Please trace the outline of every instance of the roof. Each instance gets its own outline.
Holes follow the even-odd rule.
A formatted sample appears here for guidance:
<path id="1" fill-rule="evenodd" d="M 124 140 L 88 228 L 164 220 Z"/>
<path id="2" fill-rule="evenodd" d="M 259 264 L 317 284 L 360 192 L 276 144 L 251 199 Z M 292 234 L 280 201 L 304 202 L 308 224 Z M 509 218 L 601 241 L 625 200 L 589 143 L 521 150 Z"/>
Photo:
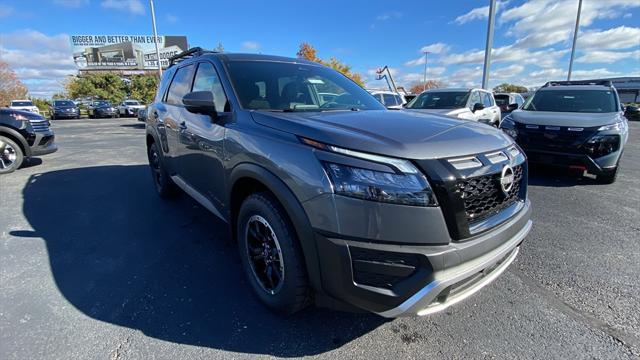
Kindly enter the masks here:
<path id="1" fill-rule="evenodd" d="M 197 47 L 195 47 L 174 56 L 169 59 L 170 63 L 170 66 L 190 59 L 197 58 L 215 57 L 225 61 L 265 61 L 276 62 L 295 63 L 322 66 L 321 64 L 304 59 L 260 54 L 236 53 L 224 53 L 207 50 Z"/>
<path id="2" fill-rule="evenodd" d="M 601 85 L 553 85 L 555 86 L 542 87 L 537 90 L 540 91 L 544 91 L 565 90 L 569 89 L 574 90 L 611 90 L 611 88 L 607 86 Z"/>

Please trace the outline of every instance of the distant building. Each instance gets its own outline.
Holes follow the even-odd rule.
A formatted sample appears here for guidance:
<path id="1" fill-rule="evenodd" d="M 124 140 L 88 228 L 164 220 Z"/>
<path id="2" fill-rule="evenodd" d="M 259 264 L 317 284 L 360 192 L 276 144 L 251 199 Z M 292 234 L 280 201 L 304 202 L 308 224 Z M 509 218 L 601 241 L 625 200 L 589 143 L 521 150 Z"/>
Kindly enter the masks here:
<path id="1" fill-rule="evenodd" d="M 640 77 L 618 77 L 614 78 L 593 79 L 596 80 L 606 80 L 611 81 L 613 85 L 616 89 L 619 95 L 620 99 L 622 103 L 640 103 Z"/>

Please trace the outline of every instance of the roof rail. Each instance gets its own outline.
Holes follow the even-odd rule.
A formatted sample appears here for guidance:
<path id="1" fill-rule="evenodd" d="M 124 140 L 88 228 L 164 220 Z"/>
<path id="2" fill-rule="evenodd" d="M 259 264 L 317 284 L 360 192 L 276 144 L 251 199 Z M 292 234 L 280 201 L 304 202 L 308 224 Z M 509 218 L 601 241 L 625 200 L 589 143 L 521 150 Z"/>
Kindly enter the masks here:
<path id="1" fill-rule="evenodd" d="M 201 47 L 194 47 L 175 55 L 169 58 L 169 67 L 170 67 L 178 63 L 187 59 L 199 56 L 203 54 L 210 53 L 219 53 L 216 51 L 202 49 Z"/>
<path id="2" fill-rule="evenodd" d="M 550 81 L 544 84 L 542 87 L 558 86 L 579 85 L 598 85 L 610 87 L 613 87 L 612 81 L 608 80 L 576 80 L 574 81 Z"/>

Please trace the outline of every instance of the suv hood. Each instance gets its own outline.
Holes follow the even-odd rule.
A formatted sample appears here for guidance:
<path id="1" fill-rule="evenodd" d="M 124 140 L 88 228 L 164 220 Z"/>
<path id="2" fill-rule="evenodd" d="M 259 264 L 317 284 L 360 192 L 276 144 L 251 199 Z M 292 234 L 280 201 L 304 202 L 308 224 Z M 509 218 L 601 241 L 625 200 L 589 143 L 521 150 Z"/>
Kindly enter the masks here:
<path id="1" fill-rule="evenodd" d="M 253 119 L 259 124 L 336 146 L 377 154 L 409 159 L 419 159 L 440 158 L 473 154 L 500 149 L 512 144 L 512 140 L 501 131 L 480 123 L 437 115 L 403 111 L 371 110 L 367 111 L 349 111 L 282 113 L 278 112 L 252 111 Z"/>
<path id="2" fill-rule="evenodd" d="M 514 110 L 511 114 L 512 119 L 517 122 L 525 124 L 538 125 L 542 125 L 572 127 L 582 127 L 586 128 L 612 124 L 621 120 L 620 113 L 615 112 L 611 113 L 586 113 L 564 112 L 552 112 L 534 111 Z"/>
<path id="3" fill-rule="evenodd" d="M 143 105 L 125 105 L 125 107 L 129 108 L 142 109 L 143 109 L 147 106 Z"/>
<path id="4" fill-rule="evenodd" d="M 405 109 L 408 111 L 412 111 L 426 113 L 443 115 L 456 117 L 458 115 L 462 113 L 469 112 L 470 112 L 470 110 L 466 108 L 457 108 L 455 109 Z"/>

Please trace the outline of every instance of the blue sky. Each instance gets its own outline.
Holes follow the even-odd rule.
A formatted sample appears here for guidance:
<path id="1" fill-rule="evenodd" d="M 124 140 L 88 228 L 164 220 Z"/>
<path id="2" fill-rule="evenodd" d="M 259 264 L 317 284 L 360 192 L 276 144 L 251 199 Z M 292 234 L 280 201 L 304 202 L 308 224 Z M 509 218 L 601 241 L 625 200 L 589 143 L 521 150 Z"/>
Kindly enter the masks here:
<path id="1" fill-rule="evenodd" d="M 384 83 L 375 80 L 374 69 L 387 65 L 392 69 L 398 82 L 406 86 L 422 79 L 421 49 L 429 49 L 429 78 L 441 81 L 448 86 L 479 86 L 486 33 L 489 0 L 466 0 L 399 2 L 381 1 L 263 1 L 223 1 L 155 0 L 159 34 L 186 35 L 191 46 L 214 48 L 220 41 L 228 52 L 250 52 L 294 56 L 300 43 L 306 41 L 315 46 L 321 58 L 334 56 L 349 64 L 366 78 L 368 87 L 383 87 Z M 47 97 L 60 89 L 65 76 L 76 73 L 68 43 L 69 34 L 151 34 L 148 0 L 2 0 L 0 4 L 0 59 L 9 63 L 29 88 L 31 95 Z M 548 80 L 565 79 L 578 0 L 499 0 L 490 86 L 503 82 L 512 82 L 534 87 Z M 640 75 L 640 0 L 584 0 L 578 48 L 574 70 L 574 78 Z"/>

